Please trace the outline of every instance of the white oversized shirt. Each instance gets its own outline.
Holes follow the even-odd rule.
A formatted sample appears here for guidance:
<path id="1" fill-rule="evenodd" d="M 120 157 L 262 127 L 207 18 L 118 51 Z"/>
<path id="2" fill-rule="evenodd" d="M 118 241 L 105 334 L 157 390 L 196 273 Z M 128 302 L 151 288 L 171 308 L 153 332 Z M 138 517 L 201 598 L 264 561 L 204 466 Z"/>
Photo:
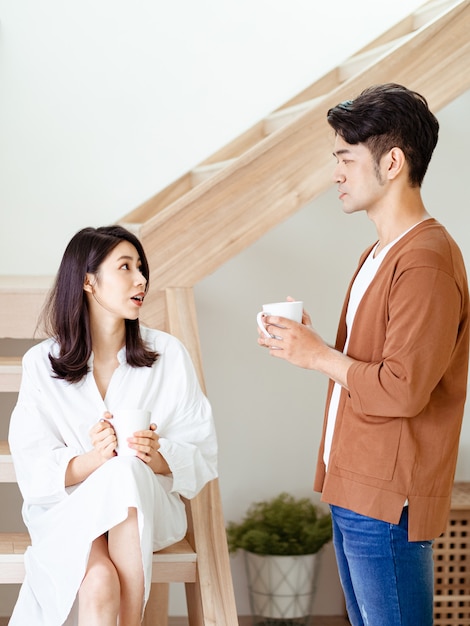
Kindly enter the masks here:
<path id="1" fill-rule="evenodd" d="M 149 347 L 160 355 L 152 367 L 132 367 L 127 363 L 125 347 L 118 354 L 119 365 L 113 374 L 104 401 L 93 377 L 93 357 L 89 362 L 89 373 L 77 384 L 55 378 L 48 357 L 49 353 L 57 354 L 58 346 L 51 338 L 30 349 L 23 358 L 23 375 L 18 401 L 11 418 L 9 440 L 18 483 L 24 499 L 23 516 L 33 542 L 25 557 L 26 577 L 11 623 L 15 625 L 55 626 L 75 624 L 75 616 L 68 616 L 84 573 L 91 543 L 95 538 L 127 517 L 128 507 L 135 506 L 138 511 L 147 598 L 150 584 L 152 550 L 158 550 L 182 538 L 186 530 L 185 507 L 179 496 L 193 498 L 206 483 L 217 476 L 217 443 L 210 405 L 200 388 L 190 357 L 181 343 L 168 333 L 141 327 L 142 337 Z M 159 435 L 160 451 L 171 469 L 171 476 L 156 475 L 143 461 L 134 457 L 115 457 L 96 470 L 83 483 L 65 488 L 65 473 L 70 459 L 92 449 L 89 432 L 107 410 L 112 413 L 116 408 L 137 408 L 150 411 Z"/>

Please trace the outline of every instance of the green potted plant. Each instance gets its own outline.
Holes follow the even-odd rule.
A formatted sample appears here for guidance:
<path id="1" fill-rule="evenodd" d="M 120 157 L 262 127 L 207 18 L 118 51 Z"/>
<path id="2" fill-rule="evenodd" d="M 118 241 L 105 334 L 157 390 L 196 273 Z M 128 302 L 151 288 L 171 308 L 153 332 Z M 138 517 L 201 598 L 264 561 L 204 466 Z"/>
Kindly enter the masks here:
<path id="1" fill-rule="evenodd" d="M 244 551 L 251 605 L 255 623 L 262 617 L 262 623 L 280 624 L 294 621 L 298 624 L 307 623 L 310 615 L 313 598 L 318 552 L 332 539 L 331 518 L 330 514 L 324 512 L 308 498 L 296 498 L 286 493 L 282 493 L 272 499 L 254 503 L 250 506 L 241 522 L 230 522 L 227 527 L 227 534 L 229 550 L 234 552 L 240 549 Z"/>

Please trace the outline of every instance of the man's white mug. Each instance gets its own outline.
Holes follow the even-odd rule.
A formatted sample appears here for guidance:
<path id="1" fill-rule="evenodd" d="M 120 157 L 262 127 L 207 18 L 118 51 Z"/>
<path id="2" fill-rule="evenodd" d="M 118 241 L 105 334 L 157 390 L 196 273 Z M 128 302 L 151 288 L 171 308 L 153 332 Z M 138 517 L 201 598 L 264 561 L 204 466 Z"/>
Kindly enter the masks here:
<path id="1" fill-rule="evenodd" d="M 273 335 L 267 331 L 264 322 L 264 317 L 270 315 L 284 317 L 300 323 L 302 321 L 303 307 L 303 301 L 285 301 L 273 303 L 264 304 L 261 311 L 257 314 L 257 322 L 259 327 L 267 337 L 271 337 Z"/>
<path id="2" fill-rule="evenodd" d="M 117 444 L 116 451 L 119 456 L 129 456 L 136 455 L 136 451 L 128 446 L 127 438 L 132 437 L 135 431 L 148 430 L 150 425 L 151 412 L 146 410 L 136 409 L 117 409 L 112 413 L 113 418 L 109 420 L 115 431 L 117 439 Z"/>

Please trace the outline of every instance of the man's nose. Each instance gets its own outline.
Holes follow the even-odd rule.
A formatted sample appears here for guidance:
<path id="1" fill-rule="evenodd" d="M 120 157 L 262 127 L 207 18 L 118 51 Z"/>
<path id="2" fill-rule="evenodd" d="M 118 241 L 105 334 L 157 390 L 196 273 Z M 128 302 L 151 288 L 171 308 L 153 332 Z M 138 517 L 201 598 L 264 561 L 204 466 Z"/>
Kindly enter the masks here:
<path id="1" fill-rule="evenodd" d="M 333 172 L 332 178 L 333 182 L 338 183 L 344 182 L 345 178 L 344 174 L 341 170 L 339 163 L 334 169 Z"/>

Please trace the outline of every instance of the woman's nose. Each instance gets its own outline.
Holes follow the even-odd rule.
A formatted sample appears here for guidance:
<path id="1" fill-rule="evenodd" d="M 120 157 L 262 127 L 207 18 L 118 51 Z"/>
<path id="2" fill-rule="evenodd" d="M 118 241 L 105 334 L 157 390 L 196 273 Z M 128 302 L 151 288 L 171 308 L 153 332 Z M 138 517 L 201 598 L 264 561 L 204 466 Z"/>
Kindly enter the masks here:
<path id="1" fill-rule="evenodd" d="M 136 285 L 142 285 L 145 287 L 146 283 L 147 285 L 147 280 L 143 274 L 139 271 L 138 271 L 135 279 Z"/>

